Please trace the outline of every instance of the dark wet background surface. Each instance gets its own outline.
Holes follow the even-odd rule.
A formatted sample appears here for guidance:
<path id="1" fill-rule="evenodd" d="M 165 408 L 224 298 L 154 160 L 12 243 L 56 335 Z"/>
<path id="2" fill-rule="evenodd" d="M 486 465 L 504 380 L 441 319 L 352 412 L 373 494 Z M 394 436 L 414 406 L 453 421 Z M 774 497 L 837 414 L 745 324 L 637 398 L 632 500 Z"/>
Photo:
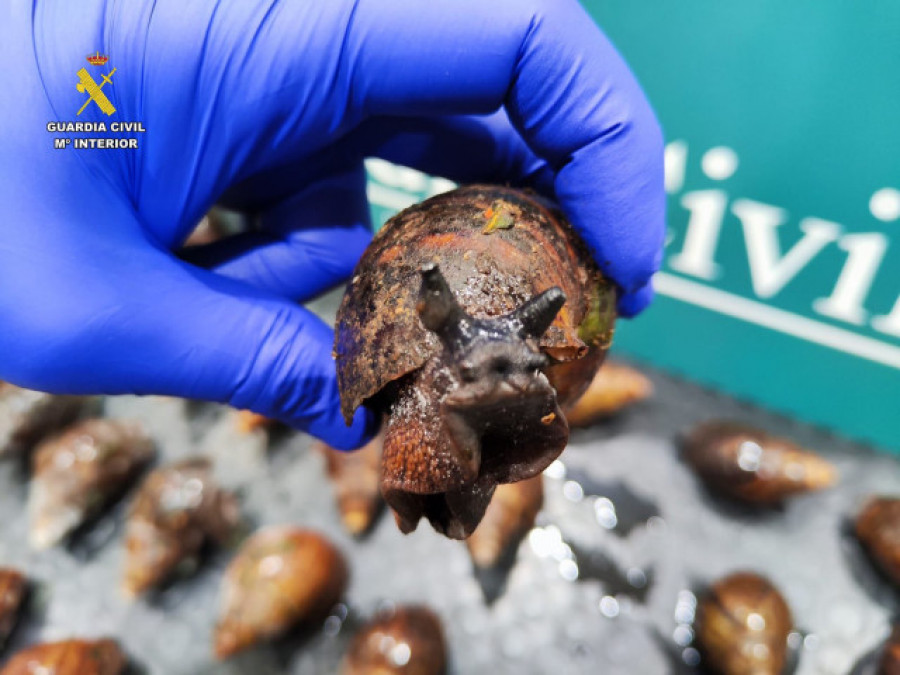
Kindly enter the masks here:
<path id="1" fill-rule="evenodd" d="M 115 398 L 105 402 L 106 415 L 141 419 L 158 442 L 163 462 L 203 453 L 215 459 L 220 480 L 240 493 L 245 516 L 254 525 L 293 523 L 325 530 L 346 554 L 352 569 L 350 592 L 321 630 L 288 638 L 220 665 L 210 659 L 210 641 L 218 606 L 220 581 L 232 551 L 215 553 L 194 576 L 145 601 L 129 602 L 118 591 L 123 562 L 122 527 L 127 498 L 72 545 L 37 554 L 27 549 L 26 484 L 16 462 L 0 463 L 0 564 L 22 568 L 37 584 L 29 612 L 6 653 L 31 641 L 108 635 L 116 637 L 144 672 L 163 675 L 300 673 L 333 674 L 349 637 L 360 621 L 387 603 L 425 602 L 442 616 L 447 630 L 454 673 L 651 674 L 694 671 L 684 665 L 698 659 L 690 643 L 696 591 L 715 578 L 738 568 L 764 572 L 785 593 L 800 631 L 791 637 L 798 661 L 796 673 L 846 674 L 885 638 L 898 597 L 873 571 L 844 526 L 869 493 L 900 493 L 900 461 L 647 369 L 657 389 L 655 397 L 602 426 L 572 433 L 570 446 L 545 475 L 545 505 L 537 526 L 522 543 L 508 574 L 474 574 L 464 544 L 439 537 L 424 523 L 410 536 L 401 535 L 386 512 L 368 537 L 357 542 L 342 532 L 321 455 L 311 450 L 311 439 L 301 434 L 237 433 L 230 409 L 169 399 Z M 677 457 L 676 436 L 695 422 L 723 417 L 751 423 L 816 449 L 836 464 L 842 477 L 836 489 L 795 499 L 783 509 L 752 513 L 709 496 Z"/>

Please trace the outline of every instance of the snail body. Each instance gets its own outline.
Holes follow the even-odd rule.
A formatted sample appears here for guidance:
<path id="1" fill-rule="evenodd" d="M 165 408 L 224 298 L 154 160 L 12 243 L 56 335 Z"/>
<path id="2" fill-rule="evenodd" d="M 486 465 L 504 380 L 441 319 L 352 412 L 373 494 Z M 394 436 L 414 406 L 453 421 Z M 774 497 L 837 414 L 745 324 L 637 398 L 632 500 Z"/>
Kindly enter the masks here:
<path id="1" fill-rule="evenodd" d="M 338 312 L 335 351 L 343 413 L 348 422 L 363 402 L 386 415 L 381 489 L 403 532 L 414 530 L 420 518 L 425 516 L 436 530 L 452 538 L 466 538 L 480 521 L 496 485 L 537 476 L 565 447 L 569 432 L 561 407 L 578 398 L 589 384 L 610 343 L 615 315 L 615 289 L 600 273 L 583 244 L 562 216 L 522 191 L 490 186 L 471 186 L 440 195 L 399 213 L 378 233 L 360 261 Z"/>

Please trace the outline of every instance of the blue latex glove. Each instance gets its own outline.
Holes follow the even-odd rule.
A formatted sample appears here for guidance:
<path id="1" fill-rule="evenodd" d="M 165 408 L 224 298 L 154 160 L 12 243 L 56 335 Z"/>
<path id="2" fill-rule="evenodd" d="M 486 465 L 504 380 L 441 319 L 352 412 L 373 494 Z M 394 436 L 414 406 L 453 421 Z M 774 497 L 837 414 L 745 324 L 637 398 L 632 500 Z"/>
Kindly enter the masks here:
<path id="1" fill-rule="evenodd" d="M 628 68 L 575 0 L 328 0 L 157 0 L 148 3 L 101 0 L 5 0 L 0 9 L 0 154 L 0 379 L 51 392 L 165 394 L 226 402 L 286 421 L 342 449 L 360 445 L 376 425 L 363 410 L 348 429 L 340 418 L 329 327 L 291 300 L 304 300 L 347 278 L 370 237 L 362 158 L 375 155 L 461 181 L 489 181 L 531 185 L 556 196 L 606 272 L 622 286 L 621 312 L 634 315 L 650 300 L 649 276 L 658 267 L 663 231 L 662 146 L 657 122 Z M 138 150 L 54 150 L 48 121 L 143 121 Z M 175 253 L 209 207 L 218 200 L 259 213 L 259 230 L 193 253 L 189 262 Z M 75 89 L 82 66 L 97 80 L 115 66 L 117 70 L 103 90 L 117 111 L 109 118 L 93 102 L 76 118 L 88 95 Z M 84 57 L 98 50 L 110 58 L 107 68 L 88 66 Z"/>

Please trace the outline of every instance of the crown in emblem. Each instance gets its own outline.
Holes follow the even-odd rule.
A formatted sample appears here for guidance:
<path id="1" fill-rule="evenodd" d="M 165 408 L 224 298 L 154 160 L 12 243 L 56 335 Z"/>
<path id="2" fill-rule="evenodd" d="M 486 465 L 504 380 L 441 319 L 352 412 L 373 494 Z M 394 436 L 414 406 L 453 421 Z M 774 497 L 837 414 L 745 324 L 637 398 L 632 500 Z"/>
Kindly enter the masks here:
<path id="1" fill-rule="evenodd" d="M 108 57 L 104 55 L 100 55 L 98 50 L 95 55 L 91 55 L 87 56 L 87 61 L 92 65 L 97 66 L 101 66 L 105 65 L 109 61 Z"/>

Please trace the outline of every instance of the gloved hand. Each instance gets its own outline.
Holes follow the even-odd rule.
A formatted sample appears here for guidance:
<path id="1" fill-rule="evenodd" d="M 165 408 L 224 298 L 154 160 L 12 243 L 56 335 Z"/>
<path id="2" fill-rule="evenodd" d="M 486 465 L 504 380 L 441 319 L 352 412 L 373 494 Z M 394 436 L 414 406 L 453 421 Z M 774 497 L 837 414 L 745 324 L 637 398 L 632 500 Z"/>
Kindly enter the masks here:
<path id="1" fill-rule="evenodd" d="M 0 77 L 0 206 L 0 379 L 49 392 L 166 394 L 225 402 L 283 420 L 343 449 L 360 445 L 377 425 L 363 410 L 348 429 L 340 418 L 329 327 L 293 302 L 308 298 L 347 278 L 370 237 L 362 158 L 378 156 L 463 182 L 492 181 L 534 186 L 558 199 L 604 269 L 622 288 L 620 311 L 634 315 L 650 300 L 649 277 L 659 264 L 663 232 L 662 144 L 657 122 L 628 68 L 575 0 L 332 0 L 323 3 L 300 0 L 157 0 L 143 3 L 106 0 L 7 0 L 0 11 L 0 58 L 7 66 Z M 47 122 L 143 122 L 138 149 L 54 149 Z M 178 248 L 210 206 L 219 201 L 258 213 L 259 230 L 178 258 Z M 93 101 L 76 117 L 88 94 L 75 89 L 82 66 L 96 78 L 117 69 L 102 90 L 117 111 L 109 117 Z M 110 57 L 101 70 L 86 64 L 84 57 L 97 51 Z M 73 137 L 122 137 L 118 134 L 63 134 Z"/>

